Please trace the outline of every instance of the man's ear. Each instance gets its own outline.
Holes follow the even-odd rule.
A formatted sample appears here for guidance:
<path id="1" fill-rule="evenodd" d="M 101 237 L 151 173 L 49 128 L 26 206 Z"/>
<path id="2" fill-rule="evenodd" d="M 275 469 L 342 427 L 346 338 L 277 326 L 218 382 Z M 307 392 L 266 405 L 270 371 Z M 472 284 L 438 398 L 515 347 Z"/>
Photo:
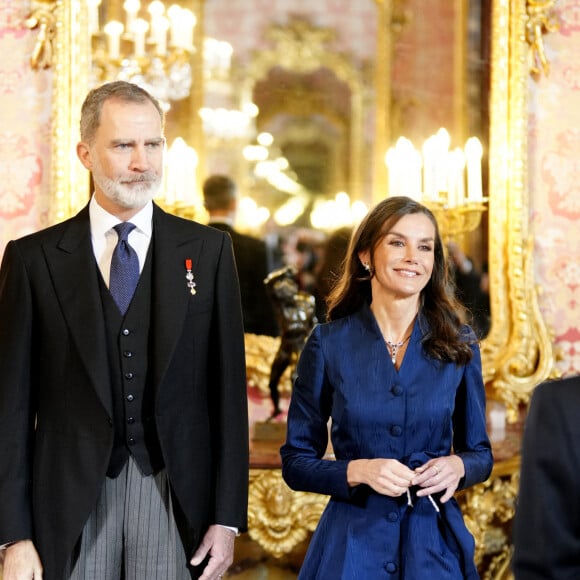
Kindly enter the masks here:
<path id="1" fill-rule="evenodd" d="M 90 171 L 92 171 L 92 163 L 89 146 L 83 142 L 78 142 L 76 149 L 77 155 L 84 167 Z"/>

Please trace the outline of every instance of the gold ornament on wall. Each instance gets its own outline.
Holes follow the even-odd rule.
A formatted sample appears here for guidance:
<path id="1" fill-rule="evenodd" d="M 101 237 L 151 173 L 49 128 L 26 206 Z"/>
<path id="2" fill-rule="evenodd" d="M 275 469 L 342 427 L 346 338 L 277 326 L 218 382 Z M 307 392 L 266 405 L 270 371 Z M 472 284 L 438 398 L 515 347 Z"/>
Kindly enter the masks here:
<path id="1" fill-rule="evenodd" d="M 559 24 L 554 13 L 554 7 L 557 0 L 527 0 L 527 11 L 528 17 L 526 27 L 526 39 L 531 48 L 530 53 L 530 64 L 531 73 L 535 78 L 543 74 L 548 75 L 550 70 L 550 65 L 546 56 L 543 38 L 544 34 L 558 30 Z"/>
<path id="2" fill-rule="evenodd" d="M 55 0 L 35 0 L 32 4 L 32 13 L 25 21 L 25 25 L 32 30 L 38 30 L 36 43 L 31 58 L 31 65 L 33 69 L 46 69 L 52 66 L 53 62 L 53 44 L 56 34 L 56 4 Z"/>

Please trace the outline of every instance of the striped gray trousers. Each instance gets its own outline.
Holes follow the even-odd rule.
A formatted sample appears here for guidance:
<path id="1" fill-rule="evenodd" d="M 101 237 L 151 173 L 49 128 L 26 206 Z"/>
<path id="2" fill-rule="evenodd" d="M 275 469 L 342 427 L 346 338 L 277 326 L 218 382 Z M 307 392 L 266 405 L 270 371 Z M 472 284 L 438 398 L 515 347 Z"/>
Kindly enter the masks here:
<path id="1" fill-rule="evenodd" d="M 71 557 L 65 571 L 64 580 L 192 580 L 186 566 L 186 557 L 173 515 L 171 495 L 165 468 L 155 476 L 144 476 L 131 456 L 118 477 L 114 479 L 106 478 L 96 506 L 90 515 L 84 528 L 78 549 L 78 558 Z"/>

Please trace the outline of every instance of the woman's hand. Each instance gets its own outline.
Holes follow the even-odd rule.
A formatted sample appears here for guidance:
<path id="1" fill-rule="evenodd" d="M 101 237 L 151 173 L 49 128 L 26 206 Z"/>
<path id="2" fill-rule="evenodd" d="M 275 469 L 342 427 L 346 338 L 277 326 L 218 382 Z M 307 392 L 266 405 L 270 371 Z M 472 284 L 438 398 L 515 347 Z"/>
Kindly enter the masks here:
<path id="1" fill-rule="evenodd" d="M 430 460 L 422 466 L 415 469 L 415 475 L 411 481 L 411 485 L 416 485 L 422 488 L 417 492 L 417 496 L 425 496 L 440 492 L 445 491 L 439 501 L 443 503 L 447 502 L 453 495 L 457 488 L 461 479 L 465 474 L 464 464 L 461 458 L 456 455 L 435 458 Z"/>
<path id="2" fill-rule="evenodd" d="M 350 461 L 347 467 L 347 479 L 349 486 L 353 487 L 360 484 L 367 484 L 378 493 L 393 497 L 397 497 L 405 493 L 411 485 L 412 480 L 416 473 L 405 465 L 394 459 L 384 459 L 363 459 Z"/>

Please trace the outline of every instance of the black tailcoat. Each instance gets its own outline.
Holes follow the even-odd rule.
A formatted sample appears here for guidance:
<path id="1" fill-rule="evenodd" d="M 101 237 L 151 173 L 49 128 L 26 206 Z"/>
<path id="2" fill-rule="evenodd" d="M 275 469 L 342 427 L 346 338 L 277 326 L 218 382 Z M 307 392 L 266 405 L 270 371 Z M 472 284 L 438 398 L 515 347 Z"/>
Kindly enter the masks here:
<path id="1" fill-rule="evenodd" d="M 0 275 L 0 543 L 33 538 L 45 568 L 44 580 L 60 580 L 64 566 L 102 487 L 113 444 L 112 400 L 98 272 L 91 244 L 88 207 L 65 222 L 7 244 Z M 149 379 L 155 390 L 154 414 L 164 461 L 180 513 L 186 553 L 190 555 L 211 523 L 219 523 L 246 529 L 248 470 L 248 430 L 243 331 L 239 292 L 230 238 L 218 230 L 167 214 L 155 205 L 153 214 L 151 311 Z M 191 260 L 197 294 L 191 294 L 186 281 L 186 260 Z"/>

